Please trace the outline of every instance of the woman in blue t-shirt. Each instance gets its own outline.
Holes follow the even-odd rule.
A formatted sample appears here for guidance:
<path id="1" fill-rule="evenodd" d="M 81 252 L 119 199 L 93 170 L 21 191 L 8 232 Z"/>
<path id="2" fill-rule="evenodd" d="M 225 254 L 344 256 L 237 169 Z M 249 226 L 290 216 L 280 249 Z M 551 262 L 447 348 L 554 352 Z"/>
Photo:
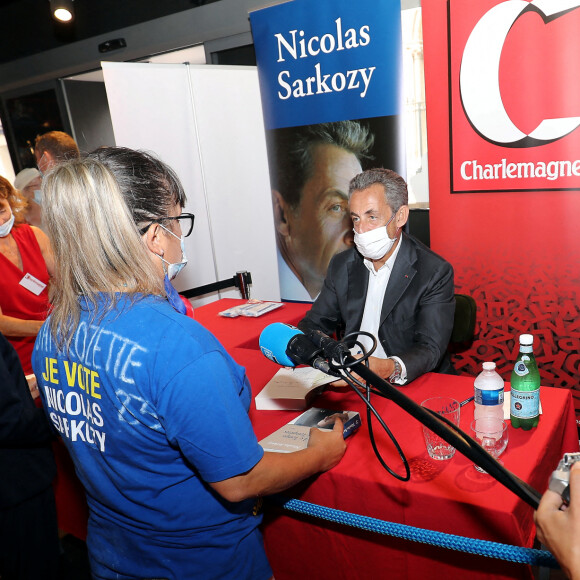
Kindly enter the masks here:
<path id="1" fill-rule="evenodd" d="M 48 415 L 67 446 L 87 494 L 90 513 L 87 542 L 93 576 L 98 579 L 168 578 L 265 579 L 272 577 L 253 510 L 257 497 L 280 491 L 317 472 L 328 470 L 339 462 L 345 450 L 340 420 L 332 432 L 313 431 L 306 450 L 290 454 L 265 453 L 257 442 L 247 414 L 252 394 L 243 368 L 236 364 L 214 337 L 197 322 L 177 312 L 171 305 L 170 281 L 186 263 L 183 239 L 191 233 L 194 215 L 181 212 L 187 199 L 177 177 L 165 164 L 150 155 L 123 148 L 101 148 L 82 159 L 60 164 L 45 177 L 43 188 L 46 227 L 54 246 L 56 270 L 51 289 L 52 313 L 40 331 L 33 356 L 34 368 Z"/>

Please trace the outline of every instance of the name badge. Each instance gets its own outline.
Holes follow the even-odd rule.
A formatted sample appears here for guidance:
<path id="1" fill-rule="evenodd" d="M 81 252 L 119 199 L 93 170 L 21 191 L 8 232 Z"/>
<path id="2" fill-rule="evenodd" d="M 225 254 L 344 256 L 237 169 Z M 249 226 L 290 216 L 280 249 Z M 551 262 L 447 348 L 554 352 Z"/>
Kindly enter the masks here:
<path id="1" fill-rule="evenodd" d="M 19 284 L 34 294 L 38 296 L 46 287 L 46 285 L 31 274 L 27 273 L 21 280 Z"/>

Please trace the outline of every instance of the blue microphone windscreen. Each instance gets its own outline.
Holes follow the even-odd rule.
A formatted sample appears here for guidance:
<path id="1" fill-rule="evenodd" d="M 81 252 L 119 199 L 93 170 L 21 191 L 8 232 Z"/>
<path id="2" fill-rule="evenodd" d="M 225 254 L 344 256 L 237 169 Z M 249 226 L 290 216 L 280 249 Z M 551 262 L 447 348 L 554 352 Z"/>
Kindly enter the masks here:
<path id="1" fill-rule="evenodd" d="M 298 334 L 303 334 L 300 330 L 293 326 L 280 322 L 269 324 L 263 331 L 260 336 L 259 341 L 260 350 L 267 358 L 280 365 L 290 367 L 296 366 L 296 363 L 285 353 L 289 342 L 292 338 Z"/>

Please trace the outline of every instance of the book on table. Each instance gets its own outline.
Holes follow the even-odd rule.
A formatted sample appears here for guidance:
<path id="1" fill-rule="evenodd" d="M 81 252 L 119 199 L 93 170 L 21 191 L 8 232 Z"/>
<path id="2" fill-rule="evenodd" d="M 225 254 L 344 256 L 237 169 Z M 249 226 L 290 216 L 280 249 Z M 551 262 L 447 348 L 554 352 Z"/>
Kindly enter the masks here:
<path id="1" fill-rule="evenodd" d="M 288 368 L 284 367 L 278 371 L 255 398 L 256 410 L 302 410 L 306 409 L 314 397 L 321 393 L 325 385 L 339 379 L 321 371 L 310 367 Z"/>
<path id="2" fill-rule="evenodd" d="M 332 430 L 337 416 L 343 420 L 343 437 L 346 438 L 360 427 L 361 421 L 359 413 L 355 411 L 346 411 L 317 408 L 311 408 L 259 442 L 265 451 L 288 453 L 301 450 L 307 447 L 311 428 L 316 427 L 323 430 Z"/>

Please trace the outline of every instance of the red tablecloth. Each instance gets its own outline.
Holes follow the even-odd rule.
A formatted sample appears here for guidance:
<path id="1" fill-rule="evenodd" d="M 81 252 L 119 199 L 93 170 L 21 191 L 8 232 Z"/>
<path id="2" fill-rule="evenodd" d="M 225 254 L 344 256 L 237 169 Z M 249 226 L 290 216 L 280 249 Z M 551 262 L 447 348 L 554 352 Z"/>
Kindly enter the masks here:
<path id="1" fill-rule="evenodd" d="M 194 310 L 194 318 L 213 333 L 228 351 L 236 347 L 242 347 L 255 350 L 259 349 L 258 342 L 260 333 L 268 325 L 275 322 L 282 322 L 295 325 L 302 319 L 311 306 L 310 304 L 300 303 L 285 303 L 279 308 L 259 317 L 245 317 L 241 316 L 233 318 L 219 316 L 219 312 L 223 311 L 233 306 L 245 303 L 245 300 L 237 299 L 222 299 Z"/>
<path id="2" fill-rule="evenodd" d="M 358 410 L 363 416 L 363 427 L 349 440 L 346 456 L 336 468 L 288 491 L 287 496 L 365 516 L 427 529 L 531 548 L 535 535 L 532 508 L 489 476 L 476 472 L 471 461 L 458 453 L 450 461 L 436 462 L 428 457 L 420 424 L 393 403 L 374 396 L 374 404 L 398 440 L 411 466 L 411 481 L 399 482 L 382 468 L 372 451 L 363 404 L 353 392 L 327 392 L 314 401 L 314 405 L 328 408 Z M 276 510 L 269 507 L 263 529 L 266 547 L 277 580 L 304 578 L 365 578 L 386 576 L 394 578 L 528 578 L 532 576 L 530 567 L 374 534 Z M 510 441 L 502 459 L 507 468 L 540 492 L 544 491 L 551 473 L 564 453 L 578 450 L 578 439 L 571 394 L 567 390 L 542 387 L 543 414 L 538 428 L 528 432 L 509 427 Z M 246 368 L 254 394 L 258 393 L 279 367 L 262 356 L 258 349 L 258 336 L 264 326 L 276 321 L 297 324 L 309 306 L 301 304 L 286 304 L 283 308 L 257 319 L 222 319 L 216 313 L 234 303 L 222 301 L 196 310 L 196 318 L 216 334 L 236 360 Z M 429 373 L 402 389 L 416 403 L 436 394 L 452 396 L 461 401 L 473 394 L 473 378 Z M 250 415 L 258 439 L 262 438 L 296 416 L 299 412 L 257 411 L 252 404 Z M 381 453 L 391 469 L 403 474 L 401 462 L 391 442 L 375 421 L 375 433 Z M 460 427 L 468 433 L 473 416 L 473 402 L 462 408 Z"/>
<path id="3" fill-rule="evenodd" d="M 389 401 L 376 397 L 374 403 L 399 442 L 411 466 L 411 481 L 401 483 L 386 472 L 374 456 L 369 439 L 366 415 L 360 431 L 349 439 L 347 452 L 341 463 L 331 471 L 291 491 L 288 496 L 353 513 L 432 530 L 526 547 L 532 547 L 535 534 L 532 509 L 491 477 L 477 473 L 471 461 L 457 453 L 450 461 L 436 462 L 428 457 L 420 424 Z M 466 578 L 468 569 L 470 578 L 532 577 L 529 567 L 507 563 L 343 528 L 316 520 L 276 514 L 266 524 L 264 532 L 267 549 L 277 579 L 326 576 L 324 571 L 338 562 L 337 578 L 370 578 L 383 568 L 393 578 L 445 577 Z M 506 467 L 540 492 L 546 488 L 549 476 L 564 452 L 578 450 L 578 440 L 571 397 L 568 391 L 543 387 L 542 400 L 544 411 L 539 427 L 530 433 L 509 427 L 510 441 L 502 459 Z M 474 384 L 469 377 L 429 374 L 418 379 L 406 388 L 406 394 L 417 402 L 436 394 L 450 395 L 460 400 L 468 398 Z M 257 436 L 262 438 L 298 413 L 263 411 L 253 409 L 251 415 Z M 362 404 L 355 394 L 327 392 L 314 401 L 314 406 L 364 411 Z M 376 436 L 381 454 L 391 469 L 403 474 L 401 463 L 391 442 L 374 422 Z M 244 361 L 255 390 L 259 390 L 263 369 L 254 369 L 255 357 L 238 349 L 233 353 L 239 362 Z M 462 408 L 461 428 L 468 433 L 473 416 L 473 402 Z"/>

